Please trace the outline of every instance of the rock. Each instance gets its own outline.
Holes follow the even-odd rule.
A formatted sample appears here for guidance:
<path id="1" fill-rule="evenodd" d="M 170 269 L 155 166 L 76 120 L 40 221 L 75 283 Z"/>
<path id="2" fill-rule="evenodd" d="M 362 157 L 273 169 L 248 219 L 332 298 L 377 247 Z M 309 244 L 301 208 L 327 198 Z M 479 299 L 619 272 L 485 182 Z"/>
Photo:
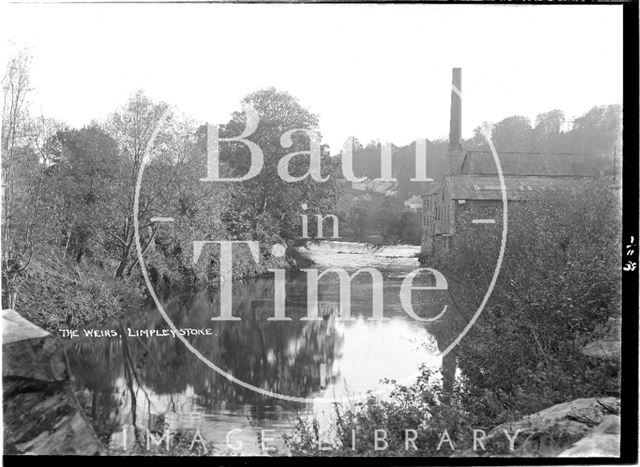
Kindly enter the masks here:
<path id="1" fill-rule="evenodd" d="M 594 431 L 594 434 L 620 434 L 621 432 L 620 421 L 620 417 L 616 415 L 606 415 L 601 422 Z"/>
<path id="2" fill-rule="evenodd" d="M 3 326 L 3 344 L 6 344 L 27 339 L 40 338 L 51 335 L 48 332 L 31 323 L 13 310 L 9 309 L 10 310 L 2 310 Z"/>
<path id="3" fill-rule="evenodd" d="M 558 457 L 620 457 L 620 420 L 619 416 L 613 415 L 606 415 L 601 422 L 592 433 L 574 444 L 574 446 L 562 452 Z"/>
<path id="4" fill-rule="evenodd" d="M 3 378 L 14 382 L 20 379 L 26 384 L 28 379 L 33 384 L 62 383 L 68 379 L 68 374 L 66 368 L 66 362 L 55 338 L 47 334 L 46 336 L 39 338 L 29 338 L 22 340 L 15 340 L 9 343 L 3 341 Z M 7 393 L 7 387 L 3 391 Z"/>
<path id="5" fill-rule="evenodd" d="M 621 357 L 621 343 L 620 339 L 621 333 L 621 318 L 611 318 L 607 321 L 605 336 L 584 346 L 582 349 L 582 354 L 592 357 L 616 361 L 619 361 Z"/>
<path id="6" fill-rule="evenodd" d="M 88 455 L 105 453 L 104 449 L 74 396 L 63 350 L 55 338 L 45 331 L 26 320 L 13 310 L 3 310 L 3 376 L 4 448 L 6 454 L 77 454 Z"/>
<path id="7" fill-rule="evenodd" d="M 614 457 L 619 456 L 619 425 L 620 399 L 613 397 L 602 398 L 585 398 L 555 405 L 515 422 L 501 424 L 487 433 L 485 443 L 486 451 L 465 451 L 457 455 L 466 456 L 545 457 L 599 456 Z M 514 443 L 514 448 L 512 452 L 505 430 L 511 438 L 519 431 Z M 608 443 L 608 448 L 604 449 L 604 443 Z"/>
<path id="8" fill-rule="evenodd" d="M 619 340 L 599 339 L 588 344 L 582 348 L 582 353 L 588 356 L 613 360 L 619 360 L 621 355 L 621 343 Z"/>
<path id="9" fill-rule="evenodd" d="M 591 435 L 576 443 L 574 447 L 561 453 L 558 457 L 568 458 L 579 457 L 620 457 L 620 439 L 619 435 Z"/>

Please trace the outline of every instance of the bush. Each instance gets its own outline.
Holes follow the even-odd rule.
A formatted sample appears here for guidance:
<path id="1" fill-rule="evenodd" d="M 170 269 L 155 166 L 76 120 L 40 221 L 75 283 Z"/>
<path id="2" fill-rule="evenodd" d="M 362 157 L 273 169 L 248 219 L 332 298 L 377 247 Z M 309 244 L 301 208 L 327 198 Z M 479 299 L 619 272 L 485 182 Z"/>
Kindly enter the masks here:
<path id="1" fill-rule="evenodd" d="M 438 374 L 423 366 L 417 382 L 409 386 L 398 385 L 393 381 L 386 381 L 394 386 L 387 399 L 382 400 L 370 395 L 365 401 L 345 404 L 334 404 L 335 423 L 330 433 L 320 433 L 319 423 L 315 418 L 309 422 L 299 418 L 293 436 L 285 437 L 287 447 L 293 455 L 356 456 L 419 456 L 440 457 L 449 456 L 452 451 L 447 441 L 441 443 L 445 430 L 456 450 L 467 448 L 471 440 L 470 434 L 475 427 L 471 425 L 472 420 L 458 404 L 446 403 L 450 395 L 444 394 Z M 376 450 L 375 439 L 375 430 L 383 430 L 379 437 L 384 435 L 387 446 L 380 442 Z M 411 443 L 407 443 L 407 439 L 415 439 L 415 449 Z M 331 450 L 327 449 L 327 444 L 333 444 Z M 325 450 L 319 448 L 321 441 Z M 327 439 L 334 439 L 331 443 Z"/>
<path id="2" fill-rule="evenodd" d="M 456 355 L 471 399 L 493 398 L 492 404 L 484 404 L 487 421 L 499 422 L 539 410 L 550 405 L 574 398 L 619 394 L 616 366 L 583 355 L 580 348 L 599 336 L 599 329 L 611 318 L 620 317 L 620 208 L 617 193 L 601 181 L 584 185 L 580 191 L 555 190 L 538 200 L 509 205 L 509 225 L 505 255 L 495 289 L 481 316 L 455 350 Z M 468 318 L 476 311 L 487 289 L 497 258 L 499 225 L 496 230 L 468 228 L 457 232 L 450 255 L 437 265 L 449 280 L 449 288 L 458 312 Z"/>

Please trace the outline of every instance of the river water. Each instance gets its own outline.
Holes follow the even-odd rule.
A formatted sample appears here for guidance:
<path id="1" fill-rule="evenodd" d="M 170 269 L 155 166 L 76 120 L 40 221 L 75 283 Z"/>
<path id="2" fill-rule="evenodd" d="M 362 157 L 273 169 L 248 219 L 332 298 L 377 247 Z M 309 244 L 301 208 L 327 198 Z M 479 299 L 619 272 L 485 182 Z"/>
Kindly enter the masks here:
<path id="1" fill-rule="evenodd" d="M 320 312 L 327 315 L 320 321 L 300 321 L 306 314 L 306 273 L 287 271 L 286 312 L 291 321 L 266 321 L 273 313 L 273 279 L 259 278 L 234 284 L 233 313 L 242 321 L 228 322 L 211 321 L 212 316 L 219 314 L 219 297 L 215 290 L 189 295 L 170 295 L 161 298 L 164 307 L 177 328 L 208 329 L 210 334 L 185 337 L 195 348 L 215 365 L 242 381 L 270 392 L 309 399 L 306 403 L 289 402 L 263 395 L 234 383 L 208 367 L 176 338 L 169 336 L 136 336 L 140 330 L 168 330 L 169 326 L 153 305 L 101 327 L 119 336 L 67 340 L 67 352 L 80 399 L 98 434 L 116 449 L 124 448 L 123 428 L 133 424 L 144 429 L 170 426 L 173 432 L 197 428 L 205 439 L 213 443 L 219 454 L 261 455 L 257 434 L 263 430 L 275 439 L 268 443 L 284 450 L 282 435 L 287 434 L 298 419 L 315 417 L 322 426 L 328 426 L 334 407 L 322 398 L 347 398 L 353 401 L 371 391 L 378 391 L 382 398 L 390 386 L 383 379 L 411 382 L 422 364 L 437 369 L 441 364 L 434 338 L 427 333 L 424 324 L 413 320 L 403 311 L 399 298 L 400 285 L 407 273 L 419 267 L 415 254 L 419 247 L 396 246 L 377 249 L 362 243 L 325 242 L 300 250 L 317 264 L 313 267 L 322 270 L 336 266 L 351 272 L 363 267 L 377 268 L 384 277 L 384 314 L 390 321 L 368 321 L 372 313 L 372 285 L 367 273 L 353 279 L 351 299 L 352 322 L 336 321 L 330 311 L 336 311 L 339 300 L 339 282 L 336 274 L 327 274 L 320 282 L 319 292 Z"/>

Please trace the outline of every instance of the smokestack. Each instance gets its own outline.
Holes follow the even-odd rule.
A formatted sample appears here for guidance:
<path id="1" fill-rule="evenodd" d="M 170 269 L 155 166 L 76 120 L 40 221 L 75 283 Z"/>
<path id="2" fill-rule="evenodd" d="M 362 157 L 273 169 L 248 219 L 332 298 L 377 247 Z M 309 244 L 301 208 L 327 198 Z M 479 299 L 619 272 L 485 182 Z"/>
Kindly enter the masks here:
<path id="1" fill-rule="evenodd" d="M 453 68 L 452 73 L 451 109 L 450 120 L 449 149 L 462 149 L 461 128 L 462 121 L 461 108 L 461 68 Z"/>

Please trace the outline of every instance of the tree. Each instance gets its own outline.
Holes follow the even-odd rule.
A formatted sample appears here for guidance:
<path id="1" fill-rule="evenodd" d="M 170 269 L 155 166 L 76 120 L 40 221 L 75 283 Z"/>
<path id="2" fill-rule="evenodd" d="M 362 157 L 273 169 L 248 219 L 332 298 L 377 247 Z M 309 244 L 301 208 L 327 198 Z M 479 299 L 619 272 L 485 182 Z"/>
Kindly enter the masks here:
<path id="1" fill-rule="evenodd" d="M 255 132 L 248 138 L 260 146 L 264 155 L 264 167 L 256 177 L 242 182 L 225 182 L 232 194 L 232 203 L 226 213 L 224 220 L 230 222 L 230 226 L 238 237 L 245 239 L 251 238 L 273 243 L 279 239 L 296 242 L 301 236 L 301 214 L 307 214 L 311 220 L 314 214 L 330 214 L 335 205 L 336 193 L 335 179 L 337 160 L 330 157 L 325 148 L 322 152 L 322 175 L 330 178 L 324 182 L 315 181 L 310 177 L 291 183 L 283 180 L 278 174 L 278 163 L 283 156 L 296 152 L 309 150 L 309 138 L 300 131 L 293 134 L 293 145 L 289 148 L 282 148 L 281 137 L 287 131 L 302 129 L 318 132 L 318 117 L 300 105 L 298 101 L 288 93 L 269 88 L 249 94 L 243 101 L 253 106 L 259 117 L 259 123 Z M 221 145 L 221 160 L 235 177 L 248 173 L 250 163 L 247 147 L 238 143 L 230 143 L 227 147 Z M 242 112 L 235 112 L 229 122 L 221 128 L 221 138 L 237 136 L 245 129 L 246 115 Z M 309 158 L 298 154 L 290 160 L 289 169 L 293 176 L 302 176 L 309 168 Z M 307 204 L 307 209 L 303 212 L 302 204 Z"/>
<path id="2" fill-rule="evenodd" d="M 533 131 L 533 147 L 538 152 L 563 152 L 567 151 L 566 140 L 563 130 L 565 125 L 565 119 L 564 112 L 558 109 L 540 114 L 536 116 L 536 125 Z"/>
<path id="3" fill-rule="evenodd" d="M 503 151 L 532 151 L 532 129 L 529 121 L 526 117 L 520 116 L 511 116 L 499 122 L 493 126 L 491 138 L 495 147 L 498 152 Z"/>
<path id="4" fill-rule="evenodd" d="M 1 136 L 2 158 L 2 267 L 3 301 L 6 306 L 13 306 L 15 295 L 12 282 L 15 275 L 27 268 L 34 256 L 34 231 L 38 218 L 39 203 L 42 195 L 42 186 L 48 153 L 45 146 L 37 145 L 41 140 L 37 138 L 37 132 L 41 129 L 31 120 L 27 107 L 27 99 L 30 89 L 29 69 L 30 65 L 30 57 L 24 50 L 10 60 L 2 81 L 3 93 L 2 126 Z M 42 119 L 42 130 L 47 129 L 47 121 Z"/>
<path id="5" fill-rule="evenodd" d="M 157 135 L 150 149 L 149 157 L 140 190 L 139 209 L 139 232 L 145 238 L 141 240 L 143 254 L 151 247 L 161 223 L 150 221 L 156 215 L 168 216 L 180 210 L 180 201 L 181 181 L 191 169 L 187 161 L 191 157 L 195 147 L 195 132 L 191 123 L 179 120 L 175 112 L 168 110 L 166 103 L 154 103 L 139 90 L 130 99 L 124 108 L 113 114 L 106 125 L 107 133 L 118 143 L 118 156 L 117 173 L 114 180 L 110 209 L 105 215 L 109 219 L 104 230 L 114 243 L 117 254 L 118 265 L 115 272 L 117 278 L 122 277 L 130 268 L 134 251 L 135 233 L 133 214 L 136 181 L 145 156 L 145 150 L 150 144 L 153 133 L 157 130 Z"/>
<path id="6" fill-rule="evenodd" d="M 79 262 L 85 253 L 93 253 L 97 244 L 104 248 L 108 248 L 109 238 L 103 233 L 110 221 L 111 203 L 115 195 L 114 188 L 117 184 L 119 158 L 117 142 L 112 138 L 98 125 L 95 123 L 79 130 L 61 130 L 54 136 L 57 149 L 52 167 L 56 175 L 51 177 L 49 206 L 57 214 L 53 227 L 60 237 L 52 240 L 64 248 L 63 258 L 70 254 Z"/>
<path id="7" fill-rule="evenodd" d="M 573 151 L 580 153 L 597 156 L 608 155 L 612 153 L 614 147 L 621 147 L 621 115 L 622 111 L 620 105 L 609 105 L 607 106 L 595 106 L 586 113 L 573 121 L 572 129 L 569 134 L 570 142 Z"/>
<path id="8" fill-rule="evenodd" d="M 469 140 L 465 146 L 473 150 L 489 150 L 490 148 L 488 144 L 487 138 L 491 138 L 493 130 L 493 124 L 489 122 L 485 121 L 475 128 L 473 137 Z"/>

